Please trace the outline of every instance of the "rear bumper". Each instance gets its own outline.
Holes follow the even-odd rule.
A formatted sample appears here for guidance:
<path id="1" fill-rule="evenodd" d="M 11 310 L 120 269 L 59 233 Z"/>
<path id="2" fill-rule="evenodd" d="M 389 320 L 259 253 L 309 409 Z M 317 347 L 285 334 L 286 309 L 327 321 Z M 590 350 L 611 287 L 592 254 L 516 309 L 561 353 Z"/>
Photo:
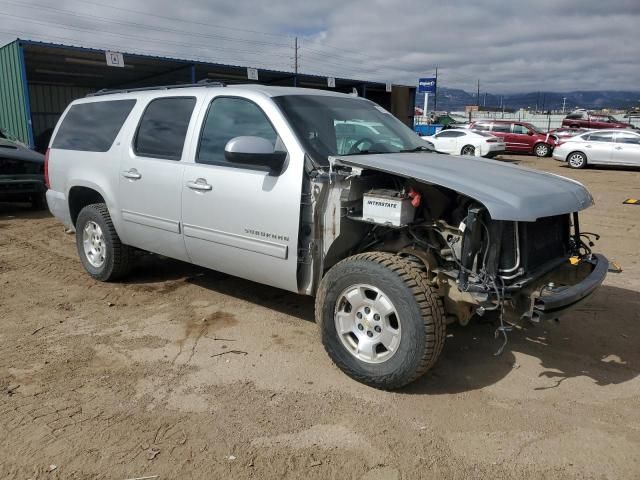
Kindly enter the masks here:
<path id="1" fill-rule="evenodd" d="M 67 228 L 73 228 L 66 197 L 64 193 L 49 189 L 46 193 L 46 196 L 48 207 L 52 215 L 62 222 Z"/>
<path id="2" fill-rule="evenodd" d="M 583 262 L 588 265 L 590 272 L 577 283 L 567 287 L 558 288 L 552 291 L 548 291 L 533 299 L 532 314 L 531 318 L 539 320 L 551 319 L 555 319 L 565 314 L 588 298 L 602 283 L 606 277 L 608 270 L 608 260 L 602 255 L 598 254 L 594 254 L 591 259 Z"/>

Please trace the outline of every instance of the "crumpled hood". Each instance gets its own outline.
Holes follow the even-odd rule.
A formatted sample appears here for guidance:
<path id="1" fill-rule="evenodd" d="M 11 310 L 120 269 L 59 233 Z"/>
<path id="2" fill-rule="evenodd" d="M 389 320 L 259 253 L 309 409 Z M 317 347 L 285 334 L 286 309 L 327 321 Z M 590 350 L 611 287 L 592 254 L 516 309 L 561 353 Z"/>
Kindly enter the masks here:
<path id="1" fill-rule="evenodd" d="M 380 171 L 451 189 L 476 200 L 485 206 L 494 220 L 519 221 L 534 221 L 539 218 L 579 211 L 593 205 L 593 198 L 584 186 L 578 182 L 561 176 L 521 167 L 498 161 L 473 157 L 453 156 L 427 152 L 359 155 L 330 158 L 331 163 Z"/>

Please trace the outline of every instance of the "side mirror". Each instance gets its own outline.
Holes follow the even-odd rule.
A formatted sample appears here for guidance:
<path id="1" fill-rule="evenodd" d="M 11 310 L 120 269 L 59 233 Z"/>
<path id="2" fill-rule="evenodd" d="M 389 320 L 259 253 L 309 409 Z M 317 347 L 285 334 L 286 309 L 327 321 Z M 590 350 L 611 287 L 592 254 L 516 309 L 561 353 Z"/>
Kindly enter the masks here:
<path id="1" fill-rule="evenodd" d="M 275 151 L 271 142 L 265 138 L 254 136 L 240 136 L 231 139 L 225 146 L 225 157 L 230 163 L 249 166 L 264 167 L 268 168 L 270 172 L 277 173 L 282 171 L 287 156 L 287 152 L 281 151 Z"/>
<path id="2" fill-rule="evenodd" d="M 534 132 L 530 130 L 529 129 L 527 133 L 529 136 L 533 136 L 534 134 Z"/>

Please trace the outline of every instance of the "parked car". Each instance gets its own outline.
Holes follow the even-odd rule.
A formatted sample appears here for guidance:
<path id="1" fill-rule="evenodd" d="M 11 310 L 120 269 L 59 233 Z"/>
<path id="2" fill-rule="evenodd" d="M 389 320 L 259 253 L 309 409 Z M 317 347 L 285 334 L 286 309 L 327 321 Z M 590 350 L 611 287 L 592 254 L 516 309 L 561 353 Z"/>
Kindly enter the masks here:
<path id="1" fill-rule="evenodd" d="M 560 128 L 549 130 L 549 134 L 553 136 L 558 141 L 563 141 L 574 136 L 582 134 L 587 132 L 591 129 L 582 128 L 578 128 L 560 127 Z"/>
<path id="2" fill-rule="evenodd" d="M 562 122 L 562 126 L 573 128 L 607 129 L 618 128 L 633 128 L 630 124 L 622 122 L 610 115 L 596 114 L 586 111 L 578 111 L 568 114 Z"/>
<path id="3" fill-rule="evenodd" d="M 436 134 L 431 136 L 423 136 L 422 138 L 432 143 L 438 152 L 459 155 L 466 155 L 488 157 L 492 157 L 505 152 L 505 143 L 499 138 L 482 131 L 474 131 L 467 129 L 453 128 L 451 129 L 443 130 Z"/>
<path id="4" fill-rule="evenodd" d="M 534 154 L 539 157 L 545 157 L 550 155 L 556 143 L 556 139 L 548 133 L 543 133 L 531 124 L 526 122 L 503 120 L 479 120 L 471 123 L 469 128 L 474 130 L 490 132 L 491 134 L 504 140 L 507 152 L 518 153 Z"/>
<path id="5" fill-rule="evenodd" d="M 0 201 L 23 201 L 31 202 L 34 208 L 40 209 L 45 207 L 45 203 L 44 156 L 30 149 L 22 143 L 12 139 L 5 133 L 0 133 Z"/>
<path id="6" fill-rule="evenodd" d="M 640 166 L 640 133 L 633 131 L 611 130 L 595 130 L 571 138 L 560 143 L 554 151 L 553 158 L 567 163 L 571 168 L 584 168 L 589 164 Z"/>
<path id="7" fill-rule="evenodd" d="M 71 102 L 56 127 L 48 154 L 48 202 L 51 212 L 76 233 L 76 244 L 83 268 L 96 280 L 111 281 L 124 277 L 132 266 L 134 249 L 142 249 L 304 295 L 315 295 L 315 313 L 325 349 L 339 368 L 356 380 L 378 388 L 398 388 L 418 378 L 433 366 L 444 345 L 447 324 L 456 321 L 466 326 L 472 316 L 495 313 L 497 321 L 527 319 L 534 322 L 559 317 L 590 295 L 605 278 L 608 262 L 582 242 L 577 213 L 594 202 L 582 184 L 561 177 L 479 158 L 460 157 L 453 163 L 428 150 L 424 141 L 387 111 L 367 99 L 327 91 L 255 85 L 225 87 L 209 85 L 108 92 Z M 355 135 L 338 150 L 336 126 L 345 122 L 381 125 L 365 132 L 345 128 L 341 136 Z"/>

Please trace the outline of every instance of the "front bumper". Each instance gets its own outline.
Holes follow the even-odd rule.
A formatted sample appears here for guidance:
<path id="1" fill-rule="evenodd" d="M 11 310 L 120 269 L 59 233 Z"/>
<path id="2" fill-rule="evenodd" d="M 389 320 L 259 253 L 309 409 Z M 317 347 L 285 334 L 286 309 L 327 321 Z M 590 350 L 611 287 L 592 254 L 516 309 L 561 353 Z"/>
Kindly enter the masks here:
<path id="1" fill-rule="evenodd" d="M 601 285 L 605 278 L 608 271 L 608 261 L 603 255 L 595 254 L 588 260 L 583 260 L 579 268 L 583 272 L 577 271 L 571 275 L 582 279 L 577 283 L 566 286 L 544 290 L 541 294 L 534 296 L 532 304 L 531 319 L 538 320 L 556 319 L 565 314 L 585 300 L 589 296 Z M 583 277 L 585 269 L 588 273 Z"/>

